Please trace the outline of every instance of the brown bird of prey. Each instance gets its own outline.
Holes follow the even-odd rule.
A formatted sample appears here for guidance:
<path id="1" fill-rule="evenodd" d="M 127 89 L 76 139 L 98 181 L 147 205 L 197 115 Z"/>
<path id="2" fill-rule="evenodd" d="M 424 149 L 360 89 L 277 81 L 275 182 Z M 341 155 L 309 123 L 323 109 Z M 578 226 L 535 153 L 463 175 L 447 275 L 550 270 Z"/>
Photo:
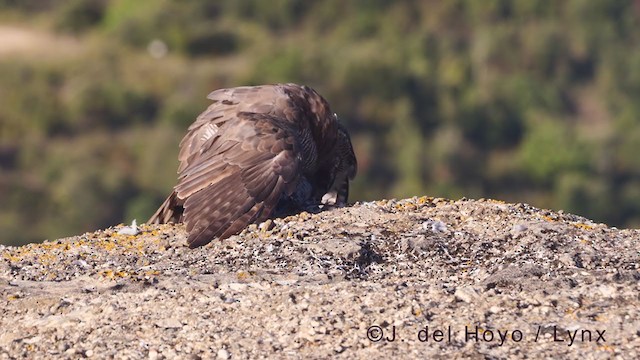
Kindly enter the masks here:
<path id="1" fill-rule="evenodd" d="M 264 221 L 271 216 L 316 208 L 339 206 L 346 204 L 348 197 L 349 182 L 356 174 L 357 164 L 348 133 L 331 110 L 326 100 L 310 87 L 293 84 L 275 84 L 277 85 L 250 86 L 216 90 L 207 96 L 214 102 L 193 123 L 180 143 L 178 181 L 172 192 L 147 223 L 185 222 L 188 235 L 187 244 L 192 248 L 204 245 L 215 239 L 223 239 L 238 233 L 250 224 Z"/>

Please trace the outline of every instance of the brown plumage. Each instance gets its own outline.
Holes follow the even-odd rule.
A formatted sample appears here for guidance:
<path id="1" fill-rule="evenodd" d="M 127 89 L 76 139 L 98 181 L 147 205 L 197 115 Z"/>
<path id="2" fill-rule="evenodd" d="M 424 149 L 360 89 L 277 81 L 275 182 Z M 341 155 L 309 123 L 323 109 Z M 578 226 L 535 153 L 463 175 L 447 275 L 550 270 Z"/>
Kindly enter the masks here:
<path id="1" fill-rule="evenodd" d="M 238 233 L 249 224 L 264 221 L 276 212 L 299 211 L 312 205 L 337 206 L 344 205 L 348 197 L 349 180 L 355 176 L 357 164 L 348 133 L 340 124 L 325 99 L 309 87 L 292 84 L 270 85 L 221 89 L 207 95 L 213 102 L 192 124 L 180 144 L 178 182 L 169 196 L 147 223 L 185 222 L 188 233 L 188 245 L 193 248 L 204 245 L 215 239 L 223 239 Z"/>

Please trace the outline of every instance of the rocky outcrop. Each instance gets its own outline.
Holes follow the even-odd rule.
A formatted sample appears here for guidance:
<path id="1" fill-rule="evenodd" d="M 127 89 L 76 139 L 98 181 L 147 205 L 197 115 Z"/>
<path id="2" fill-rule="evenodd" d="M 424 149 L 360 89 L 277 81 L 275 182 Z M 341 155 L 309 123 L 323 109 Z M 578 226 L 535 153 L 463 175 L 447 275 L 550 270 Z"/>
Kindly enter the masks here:
<path id="1" fill-rule="evenodd" d="M 327 357 L 360 358 L 449 356 L 503 358 L 546 357 L 584 358 L 639 357 L 640 347 L 640 231 L 615 229 L 574 215 L 488 200 L 450 200 L 425 198 L 358 203 L 350 207 L 314 214 L 305 213 L 256 225 L 229 239 L 190 251 L 186 246 L 186 234 L 182 225 L 146 226 L 127 232 L 120 226 L 69 238 L 18 247 L 0 247 L 0 358 L 102 357 L 131 358 L 186 358 Z"/>

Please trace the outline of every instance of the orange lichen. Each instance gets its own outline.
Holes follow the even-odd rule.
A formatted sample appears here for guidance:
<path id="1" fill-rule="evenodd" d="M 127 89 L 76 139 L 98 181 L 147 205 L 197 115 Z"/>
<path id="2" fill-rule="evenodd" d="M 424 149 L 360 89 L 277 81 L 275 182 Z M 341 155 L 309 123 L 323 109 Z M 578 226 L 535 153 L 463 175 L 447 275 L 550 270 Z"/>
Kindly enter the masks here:
<path id="1" fill-rule="evenodd" d="M 587 230 L 591 230 L 594 229 L 594 226 L 582 223 L 573 223 L 573 224 L 575 227 Z"/>
<path id="2" fill-rule="evenodd" d="M 601 314 L 598 315 L 596 315 L 595 320 L 597 321 L 601 321 L 601 322 L 609 320 L 607 319 L 609 318 Z"/>
<path id="3" fill-rule="evenodd" d="M 611 346 L 606 344 L 598 347 L 599 350 L 611 352 L 615 352 L 615 349 Z"/>
<path id="4" fill-rule="evenodd" d="M 433 197 L 423 196 L 419 198 L 418 197 L 417 202 L 418 204 L 422 205 L 424 204 L 433 202 L 434 198 Z"/>
<path id="5" fill-rule="evenodd" d="M 405 203 L 399 203 L 395 205 L 395 208 L 398 210 L 412 211 L 417 209 L 417 205 L 412 203 L 407 202 Z"/>
<path id="6" fill-rule="evenodd" d="M 540 215 L 543 219 L 550 222 L 554 222 L 557 221 L 557 220 L 548 216 L 544 215 Z"/>
<path id="7" fill-rule="evenodd" d="M 103 270 L 98 273 L 98 275 L 106 278 L 110 280 L 114 280 L 120 278 L 127 278 L 131 277 L 131 274 L 125 271 L 119 270 L 115 271 L 111 269 L 106 269 L 108 270 Z"/>

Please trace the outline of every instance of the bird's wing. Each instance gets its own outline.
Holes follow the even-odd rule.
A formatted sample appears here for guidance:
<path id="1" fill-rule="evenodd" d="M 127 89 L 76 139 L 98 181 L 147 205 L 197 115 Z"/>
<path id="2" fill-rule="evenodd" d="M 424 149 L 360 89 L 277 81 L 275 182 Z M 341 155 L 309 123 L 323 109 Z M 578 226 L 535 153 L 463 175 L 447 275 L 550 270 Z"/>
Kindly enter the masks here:
<path id="1" fill-rule="evenodd" d="M 234 124 L 238 114 L 243 112 L 261 114 L 271 114 L 277 117 L 289 117 L 297 114 L 284 114 L 283 110 L 292 108 L 287 95 L 278 86 L 263 85 L 265 86 L 249 86 L 215 90 L 206 97 L 214 102 L 203 112 L 202 112 L 190 126 L 187 135 L 181 140 L 179 157 L 180 165 L 178 170 L 179 174 L 193 162 L 198 159 L 207 142 L 212 142 L 218 136 L 221 128 L 228 127 L 227 123 Z"/>
<path id="2" fill-rule="evenodd" d="M 222 117 L 213 119 L 211 123 L 221 123 L 215 133 L 206 138 L 182 160 L 178 184 L 175 188 L 178 198 L 184 199 L 184 221 L 189 234 L 188 241 L 190 247 L 202 246 L 215 238 L 222 239 L 237 233 L 251 223 L 265 219 L 269 216 L 283 194 L 293 192 L 298 180 L 300 169 L 300 161 L 297 142 L 294 132 L 276 116 L 258 113 L 225 111 Z M 201 140 L 196 137 L 196 142 Z"/>

